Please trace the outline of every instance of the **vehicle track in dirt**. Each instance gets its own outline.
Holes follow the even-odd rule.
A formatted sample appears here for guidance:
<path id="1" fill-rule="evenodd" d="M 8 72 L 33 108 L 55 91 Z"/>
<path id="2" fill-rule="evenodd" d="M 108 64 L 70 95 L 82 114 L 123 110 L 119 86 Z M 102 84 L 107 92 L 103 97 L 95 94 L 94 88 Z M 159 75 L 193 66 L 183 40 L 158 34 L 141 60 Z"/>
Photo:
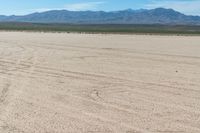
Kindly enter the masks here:
<path id="1" fill-rule="evenodd" d="M 111 35 L 52 33 L 0 32 L 0 132 L 5 133 L 31 133 L 50 132 L 64 133 L 68 132 L 79 133 L 113 133 L 163 133 L 195 133 L 200 132 L 200 56 L 200 37 L 168 36 L 126 35 Z"/>

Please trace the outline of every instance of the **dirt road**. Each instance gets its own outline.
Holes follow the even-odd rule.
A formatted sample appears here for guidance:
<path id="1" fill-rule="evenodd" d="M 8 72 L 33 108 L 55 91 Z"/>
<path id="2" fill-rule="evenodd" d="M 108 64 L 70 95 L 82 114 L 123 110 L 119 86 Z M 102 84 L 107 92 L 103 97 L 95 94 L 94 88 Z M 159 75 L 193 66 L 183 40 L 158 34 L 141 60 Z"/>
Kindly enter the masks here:
<path id="1" fill-rule="evenodd" d="M 7 32 L 0 32 L 0 133 L 200 133 L 200 37 L 172 36 L 120 35 L 103 35 L 81 34 L 49 33 Z"/>

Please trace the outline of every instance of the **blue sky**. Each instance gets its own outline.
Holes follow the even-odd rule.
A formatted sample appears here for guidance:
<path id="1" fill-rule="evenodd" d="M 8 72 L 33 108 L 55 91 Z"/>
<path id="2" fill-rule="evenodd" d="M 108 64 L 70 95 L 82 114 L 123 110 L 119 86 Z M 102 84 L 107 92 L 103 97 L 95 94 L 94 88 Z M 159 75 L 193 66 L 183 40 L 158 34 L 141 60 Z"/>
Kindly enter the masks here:
<path id="1" fill-rule="evenodd" d="M 151 9 L 159 7 L 170 8 L 174 9 L 183 13 L 193 15 L 200 15 L 200 0 L 0 0 L 0 14 L 3 15 L 21 15 L 28 14 L 34 12 L 39 12 L 51 10 L 58 10 L 63 9 L 76 11 L 83 10 L 101 10 L 108 11 L 121 10 L 130 8 L 135 9 Z"/>

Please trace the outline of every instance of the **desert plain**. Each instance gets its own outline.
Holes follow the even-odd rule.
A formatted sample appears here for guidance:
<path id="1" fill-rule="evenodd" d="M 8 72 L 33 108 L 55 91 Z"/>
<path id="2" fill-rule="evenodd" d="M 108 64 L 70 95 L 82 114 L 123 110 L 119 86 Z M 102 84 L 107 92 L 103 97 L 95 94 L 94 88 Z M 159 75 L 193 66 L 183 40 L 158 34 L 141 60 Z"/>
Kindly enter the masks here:
<path id="1" fill-rule="evenodd" d="M 0 31 L 0 133 L 200 133 L 200 36 L 170 36 L 148 35 L 122 35 L 102 34 L 50 33 L 28 32 L 8 32 Z"/>

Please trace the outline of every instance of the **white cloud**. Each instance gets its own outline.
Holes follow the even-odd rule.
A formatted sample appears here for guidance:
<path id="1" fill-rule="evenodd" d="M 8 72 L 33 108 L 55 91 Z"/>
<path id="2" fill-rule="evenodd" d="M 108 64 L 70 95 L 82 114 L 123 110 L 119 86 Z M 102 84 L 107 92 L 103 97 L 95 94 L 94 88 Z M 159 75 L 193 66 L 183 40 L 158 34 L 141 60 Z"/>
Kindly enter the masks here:
<path id="1" fill-rule="evenodd" d="M 31 12 L 43 12 L 53 10 L 61 10 L 65 8 L 40 8 L 38 9 L 31 10 Z"/>
<path id="2" fill-rule="evenodd" d="M 167 8 L 171 8 L 173 9 L 189 15 L 200 15 L 200 0 L 154 0 L 149 4 L 145 5 L 145 8 L 150 9 L 156 8 L 159 7 Z"/>
<path id="3" fill-rule="evenodd" d="M 78 11 L 93 10 L 97 10 L 99 5 L 105 4 L 107 2 L 100 1 L 98 2 L 93 2 L 77 3 L 67 4 L 62 7 L 58 8 L 43 8 L 33 10 L 36 12 L 41 12 L 53 10 L 63 10 Z"/>
<path id="4" fill-rule="evenodd" d="M 65 9 L 73 11 L 90 10 L 95 10 L 99 8 L 96 8 L 100 5 L 106 3 L 104 2 L 86 2 L 84 3 L 77 3 L 69 4 L 65 5 Z"/>

